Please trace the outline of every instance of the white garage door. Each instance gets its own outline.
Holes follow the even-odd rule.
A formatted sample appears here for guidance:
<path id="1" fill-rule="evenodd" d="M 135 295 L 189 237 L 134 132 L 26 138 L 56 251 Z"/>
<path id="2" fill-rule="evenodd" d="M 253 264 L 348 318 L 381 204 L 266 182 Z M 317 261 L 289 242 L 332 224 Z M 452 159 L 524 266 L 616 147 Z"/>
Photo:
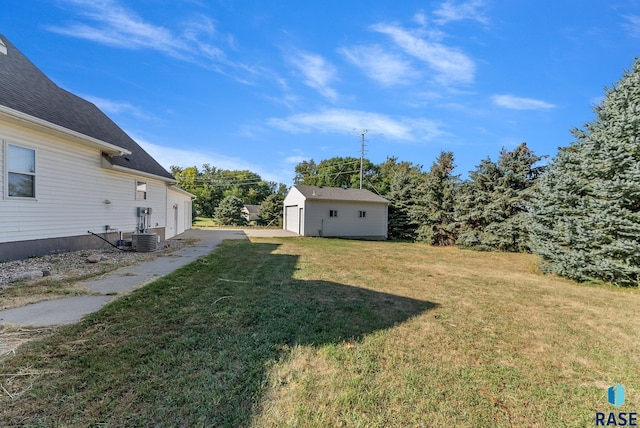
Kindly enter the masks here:
<path id="1" fill-rule="evenodd" d="M 297 205 L 293 206 L 289 206 L 285 207 L 286 230 L 294 232 L 300 234 L 299 226 L 300 222 L 299 221 L 299 213 L 298 206 Z"/>

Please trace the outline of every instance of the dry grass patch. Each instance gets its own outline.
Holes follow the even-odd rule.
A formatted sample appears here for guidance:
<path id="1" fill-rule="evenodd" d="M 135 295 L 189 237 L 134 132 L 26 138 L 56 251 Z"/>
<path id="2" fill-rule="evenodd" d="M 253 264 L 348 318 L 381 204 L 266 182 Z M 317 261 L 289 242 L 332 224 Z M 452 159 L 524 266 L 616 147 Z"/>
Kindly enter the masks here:
<path id="1" fill-rule="evenodd" d="M 353 348 L 338 344 L 298 351 L 291 361 L 280 363 L 273 373 L 262 411 L 254 420 L 255 426 L 300 425 L 323 426 L 581 426 L 592 424 L 595 412 L 607 410 L 606 387 L 620 381 L 630 390 L 640 391 L 635 373 L 640 367 L 640 357 L 634 349 L 640 338 L 640 318 L 635 315 L 640 304 L 638 290 L 625 290 L 604 286 L 579 285 L 557 277 L 540 275 L 534 256 L 523 254 L 486 253 L 399 243 L 361 243 L 327 240 L 303 244 L 293 251 L 303 253 L 297 278 L 319 277 L 327 281 L 347 281 L 353 285 L 435 303 L 438 307 L 391 329 L 367 336 Z M 316 366 L 328 365 L 332 369 L 321 373 L 312 369 L 299 372 L 294 381 L 283 384 L 279 381 L 288 364 L 295 366 L 312 359 Z M 639 393 L 624 405 L 630 410 L 640 408 Z"/>

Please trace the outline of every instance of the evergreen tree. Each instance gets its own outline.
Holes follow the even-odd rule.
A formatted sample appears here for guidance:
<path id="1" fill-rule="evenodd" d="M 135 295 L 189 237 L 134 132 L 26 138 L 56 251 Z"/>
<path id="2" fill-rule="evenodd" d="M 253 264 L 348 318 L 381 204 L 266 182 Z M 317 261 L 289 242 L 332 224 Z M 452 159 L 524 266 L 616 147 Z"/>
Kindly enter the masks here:
<path id="1" fill-rule="evenodd" d="M 460 246 L 482 250 L 492 250 L 520 252 L 529 250 L 529 238 L 530 230 L 528 214 L 530 210 L 534 187 L 543 168 L 535 165 L 543 158 L 535 155 L 527 146 L 524 142 L 512 151 L 502 149 L 497 163 L 489 159 L 483 160 L 476 170 L 470 173 L 470 179 L 460 187 L 456 205 L 456 217 L 461 228 L 457 242 Z"/>
<path id="2" fill-rule="evenodd" d="M 542 256 L 544 270 L 582 281 L 601 280 L 624 286 L 638 286 L 640 271 L 640 60 L 636 60 L 631 71 L 626 71 L 618 84 L 607 90 L 604 101 L 594 109 L 596 116 L 592 122 L 586 124 L 584 130 L 573 129 L 575 142 L 560 151 L 540 180 L 540 194 L 534 205 L 533 218 L 532 251 Z"/>
<path id="3" fill-rule="evenodd" d="M 264 225 L 273 226 L 282 226 L 284 196 L 281 194 L 275 193 L 268 196 L 262 203 L 259 211 L 260 223 Z"/>
<path id="4" fill-rule="evenodd" d="M 372 178 L 371 185 L 390 201 L 388 212 L 388 234 L 390 239 L 414 241 L 416 237 L 417 224 L 412 217 L 412 208 L 415 202 L 414 193 L 420 181 L 424 180 L 424 173 L 421 165 L 415 165 L 409 162 L 399 162 L 396 157 L 390 157 L 383 163 L 376 166 L 377 172 L 376 176 Z"/>
<path id="5" fill-rule="evenodd" d="M 230 195 L 223 199 L 215 210 L 215 217 L 219 225 L 228 225 L 243 226 L 247 224 L 247 221 L 242 214 L 243 202 L 237 196 Z"/>
<path id="6" fill-rule="evenodd" d="M 388 212 L 388 234 L 390 239 L 414 241 L 416 236 L 417 223 L 413 221 L 410 214 L 414 201 L 413 193 L 418 183 L 418 177 L 406 171 L 400 171 L 391 178 L 389 191 L 384 197 L 390 201 Z"/>
<path id="7" fill-rule="evenodd" d="M 413 177 L 417 177 L 423 174 L 422 165 L 418 165 L 405 161 L 399 161 L 397 157 L 388 157 L 382 164 L 374 165 L 375 175 L 371 177 L 369 181 L 372 187 L 381 195 L 389 199 L 387 195 L 390 193 L 393 180 L 400 175 L 404 174 Z"/>
<path id="8" fill-rule="evenodd" d="M 414 193 L 414 203 L 411 212 L 414 222 L 418 224 L 416 235 L 417 240 L 440 246 L 453 245 L 456 239 L 456 224 L 454 214 L 455 188 L 458 180 L 458 176 L 453 175 L 454 161 L 453 152 L 441 152 L 436 162 L 434 162 L 429 173 L 425 176 L 425 180 L 420 183 Z"/>

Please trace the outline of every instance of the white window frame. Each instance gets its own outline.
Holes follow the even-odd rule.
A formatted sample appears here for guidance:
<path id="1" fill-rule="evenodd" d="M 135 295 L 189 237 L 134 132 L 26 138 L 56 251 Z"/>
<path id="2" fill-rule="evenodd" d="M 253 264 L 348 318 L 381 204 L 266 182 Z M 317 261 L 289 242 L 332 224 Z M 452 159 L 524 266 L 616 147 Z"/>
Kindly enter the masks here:
<path id="1" fill-rule="evenodd" d="M 36 200 L 37 196 L 38 178 L 38 157 L 36 148 L 25 144 L 7 141 L 3 141 L 4 157 L 3 161 L 4 167 L 4 191 L 5 199 Z M 9 163 L 9 145 L 17 148 L 29 150 L 33 152 L 34 160 L 34 172 L 29 172 L 14 170 L 11 169 Z M 9 173 L 33 176 L 33 196 L 13 196 L 9 195 Z"/>
<path id="2" fill-rule="evenodd" d="M 338 211 L 336 210 L 330 210 L 330 212 L 329 216 L 332 217 L 338 217 Z"/>
<path id="3" fill-rule="evenodd" d="M 366 211 L 364 210 L 359 210 L 359 218 L 366 218 Z"/>
<path id="4" fill-rule="evenodd" d="M 148 199 L 148 182 L 140 180 L 135 180 L 135 200 L 138 201 L 143 201 Z M 144 190 L 139 190 L 140 185 L 144 185 Z M 140 196 L 140 192 L 144 195 Z"/>

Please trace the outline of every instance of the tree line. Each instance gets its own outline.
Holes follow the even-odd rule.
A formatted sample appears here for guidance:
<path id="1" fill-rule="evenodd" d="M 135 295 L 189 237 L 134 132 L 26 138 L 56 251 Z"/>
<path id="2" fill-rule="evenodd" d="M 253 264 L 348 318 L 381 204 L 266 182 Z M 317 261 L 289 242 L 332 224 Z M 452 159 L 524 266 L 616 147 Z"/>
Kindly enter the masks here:
<path id="1" fill-rule="evenodd" d="M 471 249 L 522 252 L 533 252 L 541 257 L 543 270 L 581 281 L 602 281 L 624 286 L 638 286 L 640 279 L 640 58 L 613 87 L 607 88 L 603 102 L 594 108 L 595 118 L 581 129 L 572 129 L 574 140 L 569 146 L 560 148 L 558 154 L 546 165 L 539 164 L 545 156 L 537 156 L 524 142 L 513 150 L 502 149 L 496 162 L 489 158 L 482 160 L 464 181 L 454 173 L 454 154 L 443 150 L 427 172 L 421 166 L 392 157 L 377 165 L 364 161 L 364 186 L 389 200 L 389 236 L 394 239 L 419 241 L 434 245 L 455 245 Z M 333 158 L 319 162 L 305 161 L 296 166 L 295 182 L 301 184 L 354 187 L 359 178 L 359 158 Z"/>
<path id="2" fill-rule="evenodd" d="M 455 174 L 454 153 L 443 150 L 427 171 L 420 165 L 390 157 L 380 164 L 373 164 L 368 159 L 364 161 L 363 186 L 389 200 L 389 235 L 390 239 L 418 241 L 438 246 L 456 245 L 483 250 L 516 251 L 529 251 L 528 222 L 524 217 L 529 211 L 532 189 L 543 169 L 538 163 L 542 158 L 529 149 L 524 142 L 512 151 L 502 150 L 496 163 L 489 158 L 482 161 L 469 175 L 469 179 L 463 180 Z M 295 184 L 358 187 L 360 176 L 360 159 L 335 157 L 318 163 L 313 160 L 300 162 L 296 167 Z"/>
<path id="3" fill-rule="evenodd" d="M 248 222 L 241 212 L 244 205 L 261 205 L 259 216 L 259 223 L 266 225 L 281 225 L 282 213 L 282 203 L 288 189 L 285 184 L 264 180 L 256 173 L 246 170 L 225 170 L 205 163 L 200 169 L 195 166 L 185 168 L 177 166 L 170 166 L 172 175 L 176 178 L 180 187 L 196 196 L 193 206 L 193 219 L 197 216 L 216 219 L 220 225 L 246 225 Z"/>
<path id="4" fill-rule="evenodd" d="M 603 281 L 624 286 L 638 286 L 640 279 L 640 60 L 636 60 L 632 68 L 612 87 L 607 89 L 603 102 L 594 108 L 595 119 L 580 129 L 571 130 L 575 140 L 564 148 L 546 165 L 540 163 L 546 156 L 538 156 L 524 142 L 512 150 L 502 149 L 497 159 L 483 158 L 464 181 L 455 173 L 454 154 L 449 151 L 442 151 L 427 171 L 420 165 L 390 157 L 378 165 L 365 159 L 363 163 L 363 186 L 389 200 L 389 238 L 422 242 L 438 246 L 458 246 L 471 249 L 490 251 L 531 252 L 541 256 L 543 270 L 581 281 Z M 171 167 L 181 187 L 197 196 L 194 206 L 200 216 L 217 217 L 227 224 L 233 224 L 243 204 L 262 204 L 261 217 L 272 224 L 281 224 L 283 200 L 288 189 L 286 185 L 265 181 L 251 171 L 230 171 L 204 165 L 202 169 Z M 316 163 L 313 159 L 301 162 L 295 167 L 294 184 L 336 187 L 360 187 L 360 158 L 335 157 Z"/>

